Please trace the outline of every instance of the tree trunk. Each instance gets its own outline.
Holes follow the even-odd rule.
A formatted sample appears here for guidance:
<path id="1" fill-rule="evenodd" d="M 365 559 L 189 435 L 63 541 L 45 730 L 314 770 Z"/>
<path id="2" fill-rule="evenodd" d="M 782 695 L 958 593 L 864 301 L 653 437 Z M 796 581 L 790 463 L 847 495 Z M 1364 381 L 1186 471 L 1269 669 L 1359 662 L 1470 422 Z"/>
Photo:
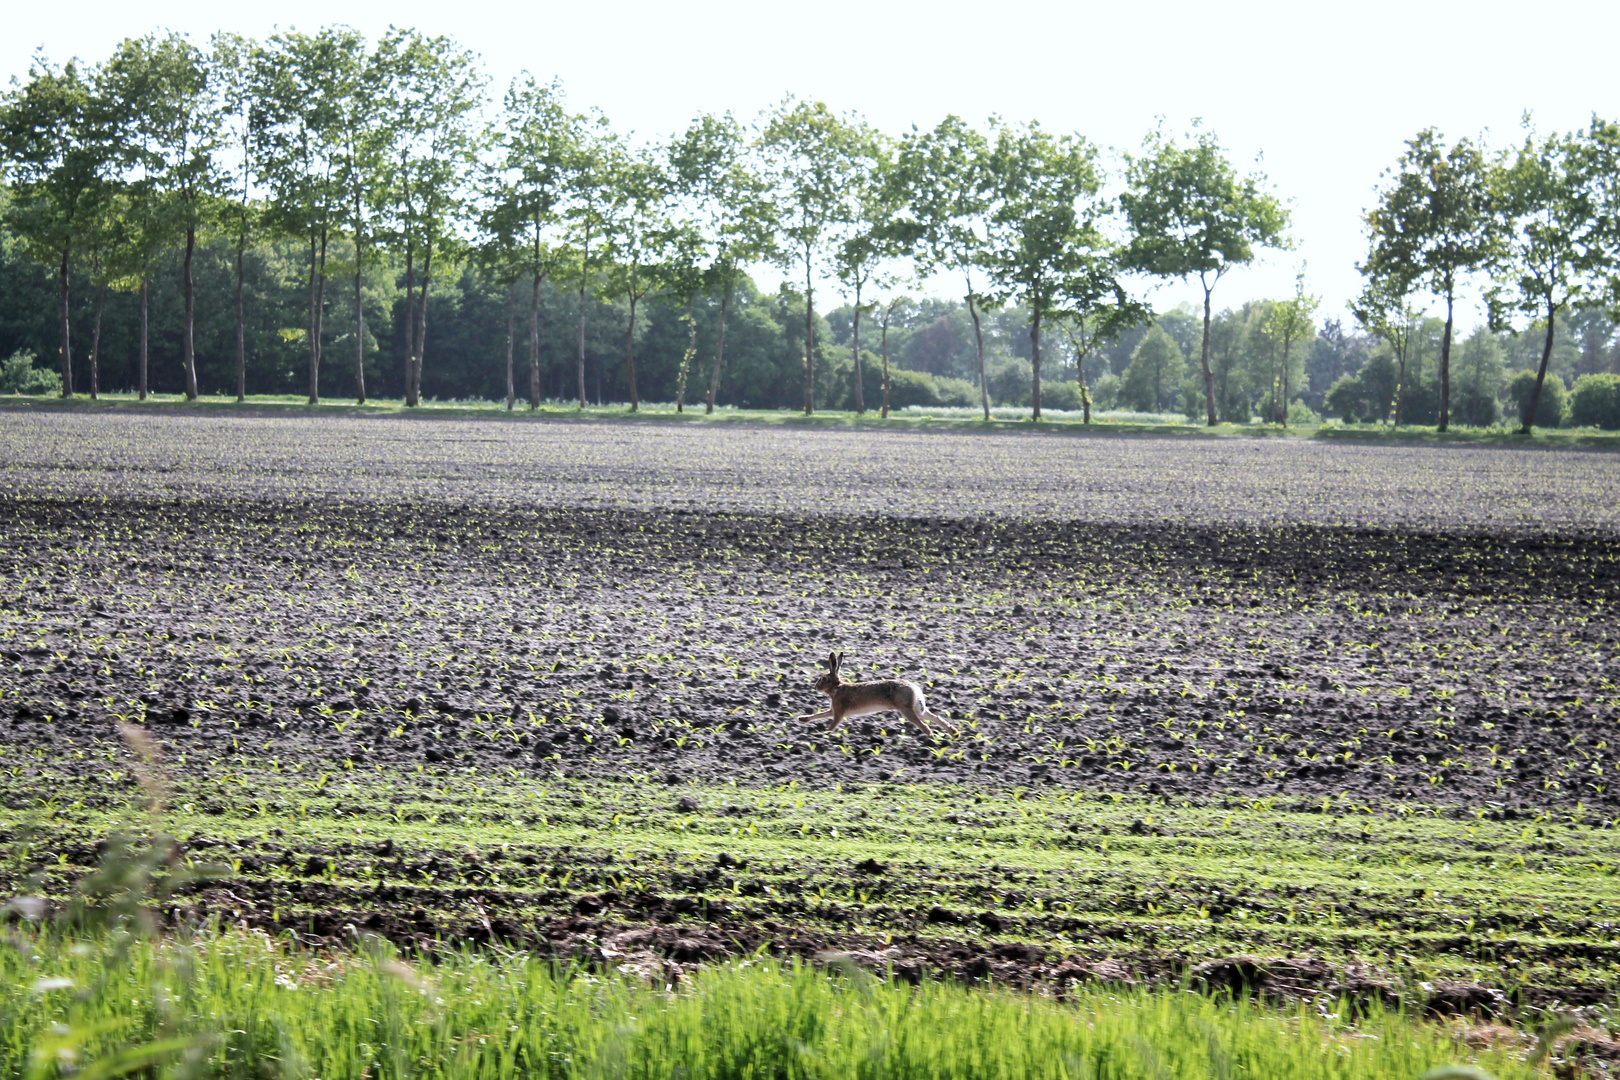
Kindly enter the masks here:
<path id="1" fill-rule="evenodd" d="M 1398 429 L 1403 419 L 1404 407 L 1404 398 L 1406 387 L 1406 345 L 1398 352 L 1398 381 L 1394 415 L 1394 428 Z"/>
<path id="2" fill-rule="evenodd" d="M 732 289 L 728 275 L 722 294 L 715 361 L 711 370 L 711 375 L 706 402 L 706 414 L 712 414 L 716 405 L 719 375 L 722 363 L 729 299 Z"/>
<path id="3" fill-rule="evenodd" d="M 625 338 L 627 367 L 630 401 L 630 412 L 636 412 L 640 408 L 637 388 L 633 338 L 635 322 L 635 315 L 638 297 L 632 290 L 628 295 L 629 305 L 629 316 Z"/>
<path id="4" fill-rule="evenodd" d="M 198 396 L 198 384 L 195 365 L 194 342 L 194 294 L 193 261 L 195 245 L 195 227 L 188 226 L 186 233 L 186 244 L 183 273 L 184 305 L 184 320 L 183 343 L 187 399 L 194 401 Z"/>
<path id="5" fill-rule="evenodd" d="M 362 238 L 357 224 L 355 240 L 355 253 L 356 265 L 354 285 L 356 341 L 356 386 L 357 404 L 364 405 L 366 401 L 366 392 L 364 370 L 364 331 L 362 286 L 363 278 L 363 257 Z"/>
<path id="6" fill-rule="evenodd" d="M 1038 304 L 1033 307 L 1030 332 L 1032 347 L 1032 419 L 1038 422 L 1041 418 L 1041 368 L 1040 335 L 1041 312 Z"/>
<path id="7" fill-rule="evenodd" d="M 415 348 L 414 340 L 415 326 L 414 242 L 407 236 L 407 266 L 406 271 L 407 285 L 406 294 L 407 304 L 405 316 L 405 354 L 402 385 L 402 394 L 407 405 L 413 404 L 411 397 L 411 379 Z"/>
<path id="8" fill-rule="evenodd" d="M 982 407 L 985 421 L 989 421 L 991 417 L 988 393 L 982 333 L 982 329 L 971 286 L 971 280 L 969 279 L 969 289 L 966 295 L 966 299 L 974 329 Z"/>
<path id="9" fill-rule="evenodd" d="M 529 348 L 529 407 L 531 411 L 537 410 L 540 402 L 539 342 L 538 336 L 539 322 L 539 295 L 543 274 L 533 274 L 529 326 L 530 335 Z"/>
<path id="10" fill-rule="evenodd" d="M 430 289 L 432 252 L 431 240 L 425 240 L 424 245 L 424 256 L 422 277 L 416 309 L 416 328 L 414 336 L 414 352 L 410 367 L 411 375 L 407 405 L 414 407 L 420 405 L 423 364 L 425 349 L 426 307 Z"/>
<path id="11" fill-rule="evenodd" d="M 1528 408 L 1521 418 L 1520 434 L 1531 434 L 1554 342 L 1556 306 L 1549 302 L 1547 312 L 1547 327 L 1542 355 Z"/>
<path id="12" fill-rule="evenodd" d="M 688 310 L 686 319 L 688 326 L 688 344 L 681 360 L 677 375 L 677 413 L 684 413 L 684 399 L 691 362 L 695 359 L 696 348 L 695 301 L 697 294 L 695 290 L 689 296 Z"/>
<path id="13" fill-rule="evenodd" d="M 139 399 L 143 401 L 148 397 L 148 282 L 143 272 L 140 285 L 140 330 L 139 353 Z"/>
<path id="14" fill-rule="evenodd" d="M 1083 415 L 1083 424 L 1089 425 L 1091 421 L 1091 398 L 1089 393 L 1089 389 L 1084 380 L 1084 375 L 1082 370 L 1080 385 L 1080 392 Z"/>
<path id="15" fill-rule="evenodd" d="M 804 411 L 805 415 L 813 414 L 813 286 L 811 275 L 812 265 L 810 250 L 807 244 L 805 257 L 806 267 L 805 357 L 805 396 Z"/>
<path id="16" fill-rule="evenodd" d="M 323 224 L 321 232 L 318 282 L 314 321 L 313 356 L 313 374 L 310 404 L 317 404 L 319 399 L 318 386 L 319 369 L 322 357 L 322 340 L 324 332 L 324 296 L 326 281 L 325 266 L 327 259 L 329 232 L 328 227 Z"/>
<path id="17" fill-rule="evenodd" d="M 1210 363 L 1211 341 L 1211 297 L 1212 287 L 1204 282 L 1204 277 L 1199 275 L 1204 294 L 1201 352 L 1201 368 L 1204 384 L 1206 400 L 1207 426 L 1214 426 L 1218 424 L 1214 391 L 1214 381 Z"/>
<path id="18" fill-rule="evenodd" d="M 1446 432 L 1449 428 L 1450 365 L 1449 360 L 1453 326 L 1454 289 L 1448 281 L 1446 291 L 1447 317 L 1443 334 L 1440 361 L 1440 398 L 1437 431 Z"/>
<path id="19" fill-rule="evenodd" d="M 70 320 L 69 247 L 63 246 L 59 275 L 60 287 L 60 354 L 62 378 L 62 387 L 61 396 L 65 398 L 73 396 L 73 378 L 71 356 Z"/>
<path id="20" fill-rule="evenodd" d="M 514 337 L 515 333 L 515 311 L 516 281 L 508 284 L 508 313 L 506 329 L 506 410 L 512 413 L 515 403 Z"/>
<path id="21" fill-rule="evenodd" d="M 890 382 L 887 349 L 887 332 L 890 319 L 890 311 L 886 307 L 882 324 L 880 351 L 881 351 L 883 370 L 881 413 L 881 419 L 888 419 L 890 404 Z"/>
<path id="22" fill-rule="evenodd" d="M 587 398 L 585 358 L 585 285 L 584 270 L 582 266 L 580 284 L 578 288 L 577 317 L 577 371 L 578 407 L 583 410 L 588 405 Z"/>
<path id="23" fill-rule="evenodd" d="M 853 320 L 853 363 L 855 408 L 858 415 L 864 415 L 864 397 L 863 374 L 859 340 L 861 309 L 860 301 L 861 283 L 857 278 L 855 289 Z"/>
<path id="24" fill-rule="evenodd" d="M 107 286 L 104 280 L 98 285 L 94 310 L 92 338 L 92 346 L 90 356 L 90 396 L 92 400 L 99 400 L 99 350 L 105 294 Z"/>
<path id="25" fill-rule="evenodd" d="M 318 370 L 319 356 L 317 346 L 319 333 L 316 323 L 317 232 L 312 228 L 310 235 L 310 254 L 307 296 L 306 330 L 308 355 L 308 403 L 312 405 L 318 403 Z"/>
<path id="26" fill-rule="evenodd" d="M 236 264 L 237 277 L 236 288 L 237 397 L 238 404 L 245 401 L 245 318 L 244 295 L 244 271 L 246 228 L 246 219 L 244 210 L 238 245 Z"/>

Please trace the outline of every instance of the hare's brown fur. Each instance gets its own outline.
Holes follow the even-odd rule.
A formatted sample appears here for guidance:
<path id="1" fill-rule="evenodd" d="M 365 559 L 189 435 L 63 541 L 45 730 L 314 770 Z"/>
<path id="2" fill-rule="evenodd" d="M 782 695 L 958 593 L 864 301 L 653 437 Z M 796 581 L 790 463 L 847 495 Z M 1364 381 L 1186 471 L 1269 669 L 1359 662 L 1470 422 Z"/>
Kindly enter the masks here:
<path id="1" fill-rule="evenodd" d="M 839 679 L 839 670 L 843 657 L 841 653 L 831 653 L 824 662 L 828 670 L 816 682 L 815 689 L 829 697 L 831 706 L 821 712 L 795 717 L 801 721 L 829 720 L 825 730 L 834 731 L 846 717 L 886 711 L 898 711 L 911 724 L 926 735 L 935 735 L 928 721 L 935 721 L 953 732 L 957 729 L 948 720 L 928 710 L 922 688 L 913 681 L 896 679 L 847 684 Z"/>

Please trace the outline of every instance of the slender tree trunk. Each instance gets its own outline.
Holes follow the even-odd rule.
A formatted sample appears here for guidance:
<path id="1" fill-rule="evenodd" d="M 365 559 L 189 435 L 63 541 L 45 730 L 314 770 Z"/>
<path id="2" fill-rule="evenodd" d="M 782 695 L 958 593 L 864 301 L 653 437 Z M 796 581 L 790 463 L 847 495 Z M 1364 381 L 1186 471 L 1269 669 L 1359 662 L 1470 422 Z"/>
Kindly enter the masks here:
<path id="1" fill-rule="evenodd" d="M 312 228 L 310 235 L 310 255 L 307 297 L 307 309 L 306 328 L 308 352 L 308 403 L 312 405 L 318 403 L 318 366 L 319 362 L 318 343 L 319 334 L 316 321 L 316 313 L 317 241 L 317 232 Z"/>
<path id="2" fill-rule="evenodd" d="M 987 383 L 981 323 L 969 280 L 969 290 L 966 296 L 967 303 L 974 329 L 982 407 L 984 420 L 989 421 L 991 417 Z"/>
<path id="3" fill-rule="evenodd" d="M 888 419 L 890 404 L 890 381 L 887 348 L 887 332 L 890 319 L 890 310 L 886 308 L 882 324 L 880 349 L 882 358 L 882 368 L 883 372 L 882 389 L 881 418 Z"/>
<path id="4" fill-rule="evenodd" d="M 515 404 L 515 366 L 514 359 L 516 280 L 508 284 L 508 308 L 506 328 L 506 411 L 513 412 Z"/>
<path id="5" fill-rule="evenodd" d="M 407 405 L 413 404 L 411 397 L 411 381 L 415 351 L 415 319 L 414 242 L 407 236 L 407 266 L 406 270 L 407 288 L 406 293 L 407 305 L 405 315 L 405 355 L 403 369 L 402 395 Z"/>
<path id="6" fill-rule="evenodd" d="M 1556 306 L 1549 302 L 1547 310 L 1547 326 L 1542 355 L 1530 401 L 1527 409 L 1521 419 L 1520 434 L 1531 434 L 1554 342 Z"/>
<path id="7" fill-rule="evenodd" d="M 323 224 L 320 235 L 319 268 L 313 322 L 310 398 L 309 405 L 319 404 L 319 372 L 322 355 L 322 339 L 324 331 L 324 294 L 327 277 L 325 273 L 329 233 L 327 226 Z"/>
<path id="8" fill-rule="evenodd" d="M 690 366 L 695 358 L 696 352 L 695 300 L 697 294 L 695 290 L 689 294 L 688 312 L 686 318 L 688 329 L 688 343 L 680 364 L 677 375 L 677 413 L 684 413 L 684 398 L 687 387 Z"/>
<path id="9" fill-rule="evenodd" d="M 529 407 L 531 411 L 537 410 L 540 402 L 539 336 L 539 297 L 541 284 L 544 274 L 534 274 L 532 280 L 532 289 L 529 322 Z"/>
<path id="10" fill-rule="evenodd" d="M 860 352 L 861 282 L 857 279 L 855 286 L 853 321 L 853 364 L 855 409 L 858 415 L 864 415 L 864 394 L 862 361 Z"/>
<path id="11" fill-rule="evenodd" d="M 1088 386 L 1085 382 L 1083 373 L 1082 371 L 1080 385 L 1080 391 L 1083 414 L 1083 424 L 1089 425 L 1091 421 L 1091 399 Z"/>
<path id="12" fill-rule="evenodd" d="M 245 402 L 245 331 L 244 274 L 246 227 L 246 214 L 244 209 L 239 236 L 236 263 L 236 292 L 235 299 L 236 313 L 237 377 L 237 403 Z"/>
<path id="13" fill-rule="evenodd" d="M 1214 390 L 1214 381 L 1210 363 L 1211 341 L 1211 297 L 1212 287 L 1205 282 L 1203 276 L 1199 275 L 1204 294 L 1201 352 L 1201 370 L 1203 378 L 1206 400 L 1207 426 L 1214 426 L 1218 424 Z"/>
<path id="14" fill-rule="evenodd" d="M 1040 333 L 1041 315 L 1040 306 L 1037 302 L 1033 309 L 1030 330 L 1032 349 L 1032 419 L 1038 422 L 1041 418 L 1041 366 Z"/>
<path id="15" fill-rule="evenodd" d="M 1404 399 L 1407 381 L 1406 376 L 1407 349 L 1404 345 L 1398 355 L 1399 364 L 1398 369 L 1398 382 L 1394 415 L 1394 427 L 1398 429 L 1404 417 Z"/>
<path id="16" fill-rule="evenodd" d="M 70 319 L 70 287 L 69 270 L 70 248 L 63 246 L 59 273 L 60 293 L 60 355 L 62 379 L 61 397 L 67 398 L 73 396 L 73 378 L 71 354 Z"/>
<path id="17" fill-rule="evenodd" d="M 364 366 L 364 338 L 363 295 L 362 240 L 357 227 L 355 242 L 355 253 L 356 265 L 354 283 L 356 353 L 356 367 L 355 371 L 357 404 L 364 405 L 366 401 L 366 392 Z"/>
<path id="18" fill-rule="evenodd" d="M 424 255 L 422 276 L 416 309 L 416 328 L 414 336 L 414 352 L 410 368 L 411 375 L 407 405 L 413 407 L 420 405 L 422 390 L 422 378 L 425 349 L 426 309 L 431 283 L 431 265 L 433 253 L 430 239 L 424 242 Z"/>
<path id="19" fill-rule="evenodd" d="M 716 405 L 719 375 L 723 358 L 729 298 L 732 293 L 732 286 L 728 275 L 726 284 L 723 288 L 715 360 L 711 370 L 711 375 L 706 402 L 706 413 L 712 414 Z"/>
<path id="20" fill-rule="evenodd" d="M 577 297 L 577 384 L 579 408 L 583 410 L 588 404 L 587 398 L 585 356 L 585 282 L 583 267 Z"/>
<path id="21" fill-rule="evenodd" d="M 139 353 L 139 399 L 143 401 L 148 397 L 148 329 L 149 325 L 148 312 L 148 282 L 143 272 L 140 284 L 140 330 Z"/>
<path id="22" fill-rule="evenodd" d="M 90 354 L 90 396 L 92 400 L 99 400 L 99 350 L 105 294 L 107 286 L 104 280 L 98 284 L 94 310 L 91 353 Z"/>
<path id="23" fill-rule="evenodd" d="M 1454 290 L 1448 281 L 1446 290 L 1447 316 L 1442 341 L 1440 360 L 1440 398 L 1437 431 L 1448 432 L 1450 415 L 1450 353 L 1453 325 Z"/>
<path id="24" fill-rule="evenodd" d="M 812 265 L 809 248 L 807 244 L 805 257 L 806 269 L 805 355 L 805 396 L 804 411 L 805 415 L 813 414 L 813 286 L 811 275 Z"/>
<path id="25" fill-rule="evenodd" d="M 630 400 L 630 412 L 636 412 L 639 408 L 639 401 L 637 387 L 633 339 L 638 295 L 632 290 L 628 295 L 629 305 L 629 316 L 625 338 L 627 368 Z"/>
<path id="26" fill-rule="evenodd" d="M 186 233 L 186 245 L 183 272 L 184 300 L 184 321 L 183 344 L 187 399 L 194 401 L 198 396 L 198 384 L 195 363 L 194 340 L 194 292 L 193 261 L 196 235 L 194 227 L 188 226 Z"/>

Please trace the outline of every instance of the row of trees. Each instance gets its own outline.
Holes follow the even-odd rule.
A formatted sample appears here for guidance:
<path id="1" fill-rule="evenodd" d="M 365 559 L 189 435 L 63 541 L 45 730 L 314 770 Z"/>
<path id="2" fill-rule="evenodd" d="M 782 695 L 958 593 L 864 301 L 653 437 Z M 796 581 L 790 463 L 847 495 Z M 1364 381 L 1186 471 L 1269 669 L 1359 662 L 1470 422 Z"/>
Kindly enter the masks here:
<path id="1" fill-rule="evenodd" d="M 699 301 L 718 307 L 704 401 L 714 408 L 736 298 L 751 265 L 775 263 L 801 282 L 803 410 L 817 407 L 817 283 L 836 279 L 850 311 L 853 407 L 867 409 L 862 324 L 882 341 L 909 281 L 955 279 L 973 331 L 979 403 L 988 417 L 991 396 L 982 321 L 988 312 L 1016 309 L 1027 321 L 1030 408 L 1041 417 L 1043 345 L 1058 327 L 1078 370 L 1153 318 L 1133 289 L 1157 279 L 1197 280 L 1203 299 L 1194 376 L 1208 424 L 1241 412 L 1239 398 L 1281 423 L 1298 393 L 1318 303 L 1303 283 L 1244 328 L 1267 358 L 1236 379 L 1222 365 L 1212 297 L 1219 280 L 1266 248 L 1288 247 L 1288 212 L 1259 174 L 1240 175 L 1213 135 L 1196 125 L 1183 139 L 1156 130 L 1123 163 L 1119 197 L 1104 194 L 1108 173 L 1099 149 L 1084 138 L 996 120 L 979 130 L 954 117 L 895 138 L 818 103 L 789 98 L 748 127 L 730 115 L 704 115 L 670 139 L 633 142 L 598 113 L 570 110 L 559 85 L 520 75 L 495 107 L 475 58 L 449 39 L 394 29 L 372 44 L 344 26 L 255 40 L 218 34 L 205 49 L 174 33 L 124 41 L 107 61 L 89 68 L 40 60 L 0 106 L 5 225 L 29 257 L 55 274 L 63 393 L 74 390 L 74 281 L 86 280 L 90 297 L 89 392 L 99 392 L 103 314 L 109 292 L 139 297 L 138 390 L 148 389 L 148 296 L 159 269 L 176 264 L 184 392 L 197 396 L 195 268 L 200 245 L 233 251 L 236 394 L 247 390 L 251 252 L 301 250 L 302 326 L 277 328 L 305 354 L 309 401 L 319 401 L 324 348 L 341 340 L 353 347 L 352 392 L 366 401 L 367 349 L 383 347 L 366 317 L 379 269 L 399 294 L 398 388 L 408 406 L 421 400 L 431 301 L 446 280 L 472 272 L 503 290 L 506 405 L 518 399 L 518 346 L 527 345 L 527 401 L 537 408 L 544 388 L 542 298 L 561 290 L 574 298 L 573 393 L 585 405 L 590 313 L 608 300 L 622 313 L 622 354 L 631 408 L 639 405 L 637 330 L 649 299 L 685 312 L 686 339 L 674 395 L 683 408 L 697 370 Z M 1439 365 L 1439 427 L 1451 421 L 1451 336 L 1456 293 L 1471 275 L 1483 281 L 1493 325 L 1536 319 L 1545 325 L 1539 394 L 1561 312 L 1620 302 L 1620 128 L 1595 119 L 1585 131 L 1543 138 L 1532 133 L 1516 151 L 1499 154 L 1425 130 L 1412 140 L 1366 217 L 1371 241 L 1356 315 L 1396 356 L 1395 422 L 1407 420 L 1407 364 L 1416 295 L 1428 290 L 1446 306 Z M 1171 359 L 1168 328 L 1145 339 L 1127 396 L 1163 401 Z M 352 315 L 336 315 L 336 289 L 351 291 Z M 881 344 L 884 405 L 891 380 Z"/>
<path id="2" fill-rule="evenodd" d="M 586 300 L 593 296 L 623 300 L 631 405 L 637 404 L 634 348 L 638 305 L 653 293 L 694 305 L 700 295 L 719 296 L 719 328 L 705 397 L 713 408 L 731 299 L 749 264 L 776 263 L 803 279 L 803 409 L 815 409 L 816 286 L 829 277 L 842 284 L 854 313 L 856 409 L 865 411 L 860 325 L 896 303 L 901 279 L 952 274 L 975 324 L 985 310 L 1016 303 L 1029 317 L 1033 411 L 1039 416 L 1043 328 L 1061 320 L 1086 347 L 1150 315 L 1121 282 L 1127 273 L 1200 278 L 1207 297 L 1222 274 L 1253 259 L 1257 246 L 1285 244 L 1286 211 L 1258 176 L 1240 177 L 1207 131 L 1178 142 L 1156 131 L 1126 164 L 1126 197 L 1106 198 L 1100 150 L 1082 137 L 994 121 L 981 131 L 953 118 L 896 139 L 818 103 L 788 99 L 749 128 L 730 115 L 706 115 L 669 140 L 634 144 L 595 113 L 570 111 L 558 85 L 520 76 L 490 119 L 475 58 L 447 39 L 394 30 L 372 45 L 347 28 L 281 33 L 261 43 L 221 34 L 204 50 L 178 34 L 129 40 L 94 68 L 37 60 L 27 80 L 6 97 L 2 117 L 8 229 L 57 274 L 64 393 L 73 387 L 72 267 L 85 264 L 97 313 L 110 290 L 146 295 L 163 251 L 181 250 L 185 392 L 196 395 L 194 257 L 200 239 L 228 237 L 237 252 L 237 393 L 246 393 L 245 268 L 249 246 L 272 239 L 305 245 L 307 317 L 294 334 L 307 350 L 310 401 L 318 401 L 329 285 L 351 281 L 355 395 L 364 401 L 366 265 L 382 258 L 401 265 L 405 301 L 404 400 L 418 402 L 434 280 L 469 265 L 508 288 L 508 404 L 516 398 L 517 292 L 527 292 L 529 404 L 540 400 L 538 297 L 547 282 L 573 291 L 578 315 L 575 391 L 584 404 Z M 90 392 L 98 390 L 100 316 L 92 318 Z M 978 386 L 988 413 L 981 339 Z M 144 329 L 140 387 L 148 385 Z"/>

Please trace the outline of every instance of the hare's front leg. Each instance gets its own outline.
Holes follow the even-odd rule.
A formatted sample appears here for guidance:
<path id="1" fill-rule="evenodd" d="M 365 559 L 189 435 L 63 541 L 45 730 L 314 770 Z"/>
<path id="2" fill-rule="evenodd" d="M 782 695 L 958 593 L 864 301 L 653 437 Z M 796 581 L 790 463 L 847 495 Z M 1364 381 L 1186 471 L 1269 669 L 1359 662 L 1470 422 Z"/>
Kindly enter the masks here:
<path id="1" fill-rule="evenodd" d="M 793 718 L 798 722 L 806 722 L 827 719 L 834 715 L 830 708 L 817 713 L 800 715 Z"/>

